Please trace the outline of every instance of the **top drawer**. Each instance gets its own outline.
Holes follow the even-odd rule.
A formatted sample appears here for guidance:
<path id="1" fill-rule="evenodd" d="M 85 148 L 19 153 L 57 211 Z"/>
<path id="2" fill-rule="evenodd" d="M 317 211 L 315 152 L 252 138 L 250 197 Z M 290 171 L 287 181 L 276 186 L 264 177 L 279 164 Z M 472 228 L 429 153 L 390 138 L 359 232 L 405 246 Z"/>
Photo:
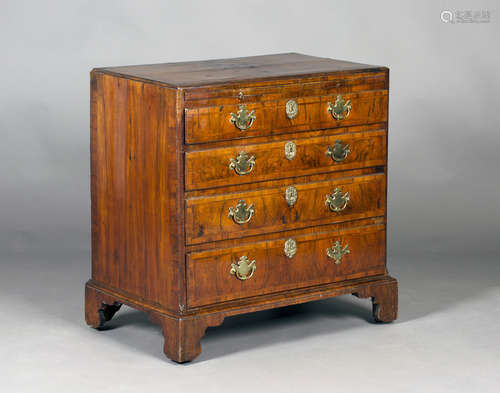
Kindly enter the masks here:
<path id="1" fill-rule="evenodd" d="M 185 109 L 185 143 L 190 144 L 280 134 L 290 132 L 384 122 L 387 122 L 388 90 L 377 90 L 337 95 L 315 96 L 257 102 L 251 103 L 192 108 Z"/>

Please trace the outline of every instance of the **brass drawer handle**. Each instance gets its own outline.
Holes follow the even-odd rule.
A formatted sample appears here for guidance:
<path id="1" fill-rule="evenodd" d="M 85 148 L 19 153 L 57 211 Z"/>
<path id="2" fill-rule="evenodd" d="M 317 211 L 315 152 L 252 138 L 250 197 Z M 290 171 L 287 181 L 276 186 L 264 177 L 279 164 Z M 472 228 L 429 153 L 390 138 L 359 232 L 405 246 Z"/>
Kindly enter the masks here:
<path id="1" fill-rule="evenodd" d="M 292 238 L 288 238 L 290 239 L 287 239 L 284 245 L 284 252 L 287 257 L 291 259 L 296 253 L 297 251 L 297 245 L 296 241 Z"/>
<path id="2" fill-rule="evenodd" d="M 229 212 L 228 217 L 233 219 L 234 222 L 241 225 L 249 222 L 255 213 L 254 208 L 252 203 L 249 207 L 244 200 L 239 200 L 236 208 L 229 207 Z"/>
<path id="3" fill-rule="evenodd" d="M 347 244 L 343 248 L 339 241 L 336 241 L 332 248 L 328 248 L 326 249 L 326 253 L 329 258 L 334 259 L 336 265 L 341 264 L 341 260 L 344 255 L 349 254 L 350 254 L 349 245 Z"/>
<path id="4" fill-rule="evenodd" d="M 229 121 L 242 131 L 244 131 L 251 127 L 253 123 L 256 119 L 255 110 L 249 112 L 244 104 L 239 105 L 239 109 L 236 114 L 231 112 L 230 115 L 231 117 Z"/>
<path id="5" fill-rule="evenodd" d="M 255 156 L 248 157 L 248 155 L 245 151 L 241 151 L 238 155 L 236 159 L 230 158 L 229 168 L 235 171 L 239 175 L 245 175 L 251 172 L 255 165 Z"/>
<path id="6" fill-rule="evenodd" d="M 327 112 L 331 114 L 334 119 L 338 120 L 342 120 L 348 117 L 352 108 L 350 100 L 345 101 L 341 95 L 337 95 L 335 103 L 328 102 Z"/>
<path id="7" fill-rule="evenodd" d="M 350 153 L 351 152 L 349 144 L 344 145 L 343 146 L 341 141 L 337 140 L 332 148 L 332 146 L 327 146 L 326 155 L 327 156 L 331 157 L 333 161 L 337 162 L 341 162 L 345 160 Z"/>
<path id="8" fill-rule="evenodd" d="M 347 191 L 344 195 L 340 188 L 335 188 L 334 192 L 331 195 L 327 194 L 326 197 L 325 205 L 329 207 L 331 211 L 336 212 L 340 212 L 344 210 L 350 200 L 350 195 Z"/>
<path id="9" fill-rule="evenodd" d="M 237 263 L 238 264 L 231 263 L 231 268 L 230 273 L 240 280 L 244 281 L 245 280 L 250 279 L 253 275 L 256 269 L 256 261 L 254 260 L 250 262 L 247 256 L 241 256 Z"/>

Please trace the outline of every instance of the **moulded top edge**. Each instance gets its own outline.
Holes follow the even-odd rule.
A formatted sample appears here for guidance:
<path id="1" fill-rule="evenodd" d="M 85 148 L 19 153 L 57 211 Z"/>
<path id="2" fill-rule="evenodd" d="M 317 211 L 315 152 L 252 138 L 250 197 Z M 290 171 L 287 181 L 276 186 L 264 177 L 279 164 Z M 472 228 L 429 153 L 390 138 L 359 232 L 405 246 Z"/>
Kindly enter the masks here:
<path id="1" fill-rule="evenodd" d="M 385 71 L 386 67 L 363 64 L 340 60 L 310 56 L 296 53 L 281 54 L 201 61 L 139 65 L 112 67 L 96 68 L 95 71 L 113 74 L 126 78 L 137 79 L 179 88 L 197 88 L 244 83 L 300 78 L 317 77 L 329 74 L 336 74 Z"/>

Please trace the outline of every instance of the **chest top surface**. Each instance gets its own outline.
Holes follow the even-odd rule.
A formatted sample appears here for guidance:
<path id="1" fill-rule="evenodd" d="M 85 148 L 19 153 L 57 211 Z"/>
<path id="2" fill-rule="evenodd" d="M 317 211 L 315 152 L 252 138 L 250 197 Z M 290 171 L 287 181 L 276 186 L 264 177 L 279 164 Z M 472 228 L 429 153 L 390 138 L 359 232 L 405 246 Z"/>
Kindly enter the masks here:
<path id="1" fill-rule="evenodd" d="M 98 68 L 98 71 L 115 74 L 126 77 L 156 82 L 173 87 L 184 88 L 215 85 L 237 82 L 311 76 L 316 75 L 338 73 L 374 72 L 383 70 L 385 67 L 363 64 L 340 60 L 311 56 L 295 53 L 278 54 L 246 57 L 212 60 L 126 66 Z"/>

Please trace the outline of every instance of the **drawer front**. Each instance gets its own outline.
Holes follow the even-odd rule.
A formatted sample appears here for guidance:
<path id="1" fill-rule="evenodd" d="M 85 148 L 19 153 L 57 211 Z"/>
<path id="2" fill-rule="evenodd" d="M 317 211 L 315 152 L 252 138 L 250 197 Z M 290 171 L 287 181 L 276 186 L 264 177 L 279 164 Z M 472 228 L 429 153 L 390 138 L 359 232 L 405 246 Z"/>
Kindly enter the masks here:
<path id="1" fill-rule="evenodd" d="M 198 151 L 187 152 L 185 159 L 185 185 L 187 190 L 193 190 L 228 185 L 240 184 L 340 170 L 357 169 L 372 166 L 386 165 L 386 131 L 381 129 L 376 131 L 315 137 L 308 137 L 269 143 L 244 145 Z"/>
<path id="2" fill-rule="evenodd" d="M 215 106 L 209 107 L 189 108 L 185 110 L 185 143 L 190 144 L 278 134 L 289 132 L 383 122 L 387 121 L 388 90 L 383 90 L 344 94 L 340 96 L 324 96 L 304 97 L 293 99 L 297 105 L 288 105 L 288 116 L 287 111 L 287 104 L 289 100 L 276 100 L 251 103 Z"/>
<path id="3" fill-rule="evenodd" d="M 385 226 L 380 224 L 372 226 L 332 232 L 311 234 L 254 243 L 231 248 L 190 253 L 187 257 L 187 299 L 189 307 L 195 307 L 304 287 L 383 274 L 385 273 Z"/>
<path id="4" fill-rule="evenodd" d="M 383 71 L 354 73 L 353 74 L 333 75 L 309 78 L 302 78 L 299 82 L 295 79 L 283 79 L 278 82 L 274 81 L 262 81 L 255 83 L 247 83 L 241 82 L 230 87 L 212 86 L 193 87 L 185 90 L 184 95 L 185 102 L 193 106 L 211 106 L 223 104 L 234 104 L 236 99 L 243 101 L 252 102 L 286 99 L 293 97 L 328 95 L 344 94 L 349 92 L 354 93 L 365 91 L 388 89 L 388 70 Z"/>
<path id="5" fill-rule="evenodd" d="M 235 238 L 310 226 L 340 222 L 354 219 L 381 216 L 385 214 L 385 174 L 378 174 L 337 180 L 310 183 L 291 186 L 205 197 L 190 198 L 186 200 L 186 242 L 192 244 Z"/>

